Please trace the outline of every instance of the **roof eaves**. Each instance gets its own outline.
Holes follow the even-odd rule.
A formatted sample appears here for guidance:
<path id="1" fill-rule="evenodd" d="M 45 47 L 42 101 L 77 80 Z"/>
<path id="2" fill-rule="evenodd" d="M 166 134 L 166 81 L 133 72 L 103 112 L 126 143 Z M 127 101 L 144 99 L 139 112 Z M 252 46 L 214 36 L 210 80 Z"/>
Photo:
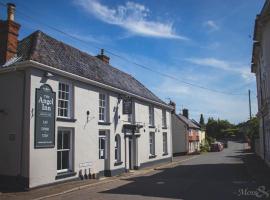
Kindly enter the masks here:
<path id="1" fill-rule="evenodd" d="M 28 60 L 24 61 L 21 61 L 13 64 L 10 68 L 14 67 L 14 68 L 33 67 L 43 70 L 51 71 L 52 72 L 58 74 L 62 76 L 65 76 L 69 78 L 92 84 L 102 88 L 117 92 L 122 94 L 126 94 L 134 97 L 147 102 L 152 103 L 159 106 L 167 108 L 168 110 L 172 110 L 175 109 L 171 106 L 165 103 L 158 102 L 136 94 L 134 94 L 130 92 L 102 83 L 99 82 L 94 80 L 77 75 L 54 67 L 43 64 L 33 60 Z"/>

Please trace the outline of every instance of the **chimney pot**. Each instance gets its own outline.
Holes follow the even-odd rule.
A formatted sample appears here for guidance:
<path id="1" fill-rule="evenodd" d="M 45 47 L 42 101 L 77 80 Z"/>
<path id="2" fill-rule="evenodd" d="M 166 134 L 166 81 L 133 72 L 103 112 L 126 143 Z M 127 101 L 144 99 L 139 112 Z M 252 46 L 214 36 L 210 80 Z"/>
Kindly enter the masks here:
<path id="1" fill-rule="evenodd" d="M 14 21 L 15 8 L 16 8 L 15 4 L 11 3 L 7 3 L 7 20 L 12 21 Z"/>
<path id="2" fill-rule="evenodd" d="M 185 116 L 188 120 L 189 116 L 189 112 L 188 109 L 183 109 L 183 116 Z"/>
<path id="3" fill-rule="evenodd" d="M 104 62 L 104 63 L 109 64 L 109 62 L 110 58 L 104 54 L 104 49 L 101 49 L 101 50 L 100 54 L 96 56 L 98 58 Z"/>
<path id="4" fill-rule="evenodd" d="M 169 105 L 173 107 L 174 109 L 172 111 L 173 115 L 175 113 L 176 107 L 176 103 L 170 100 Z"/>
<path id="5" fill-rule="evenodd" d="M 0 20 L 0 39 L 1 43 L 0 48 L 0 66 L 4 64 L 10 59 L 17 53 L 18 41 L 18 37 L 20 26 L 20 24 L 16 23 L 14 20 L 15 5 L 11 3 L 7 3 L 7 20 Z"/>

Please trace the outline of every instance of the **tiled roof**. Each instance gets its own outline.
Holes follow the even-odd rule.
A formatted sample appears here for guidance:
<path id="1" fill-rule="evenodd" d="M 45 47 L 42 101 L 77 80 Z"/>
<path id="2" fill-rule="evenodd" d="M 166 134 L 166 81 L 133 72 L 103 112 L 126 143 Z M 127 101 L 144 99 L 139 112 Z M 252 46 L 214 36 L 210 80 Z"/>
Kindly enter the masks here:
<path id="1" fill-rule="evenodd" d="M 115 68 L 108 64 L 106 64 L 99 59 L 62 42 L 55 39 L 51 37 L 40 31 L 36 31 L 29 36 L 20 41 L 18 47 L 18 51 L 17 56 L 21 57 L 20 61 L 33 60 L 46 65 L 83 77 L 129 92 L 159 103 L 166 104 L 142 84 L 133 77 L 126 73 Z"/>
<path id="2" fill-rule="evenodd" d="M 196 129 L 200 129 L 200 127 L 194 123 L 191 119 L 189 119 L 184 116 L 180 114 L 178 114 L 180 115 L 176 114 L 177 118 L 183 122 L 190 128 Z"/>

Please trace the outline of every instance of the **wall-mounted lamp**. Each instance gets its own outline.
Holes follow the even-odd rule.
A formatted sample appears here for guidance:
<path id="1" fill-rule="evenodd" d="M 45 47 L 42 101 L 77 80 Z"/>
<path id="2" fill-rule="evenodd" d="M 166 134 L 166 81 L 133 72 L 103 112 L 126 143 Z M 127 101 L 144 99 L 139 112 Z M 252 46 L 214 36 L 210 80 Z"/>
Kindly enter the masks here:
<path id="1" fill-rule="evenodd" d="M 87 122 L 89 122 L 89 118 L 90 112 L 88 109 L 86 113 L 87 115 Z"/>
<path id="2" fill-rule="evenodd" d="M 120 100 L 123 99 L 122 95 L 119 94 L 118 97 L 118 101 L 122 101 Z"/>
<path id="3" fill-rule="evenodd" d="M 44 77 L 49 78 L 54 77 L 54 75 L 53 74 L 49 72 L 45 72 L 44 75 Z"/>

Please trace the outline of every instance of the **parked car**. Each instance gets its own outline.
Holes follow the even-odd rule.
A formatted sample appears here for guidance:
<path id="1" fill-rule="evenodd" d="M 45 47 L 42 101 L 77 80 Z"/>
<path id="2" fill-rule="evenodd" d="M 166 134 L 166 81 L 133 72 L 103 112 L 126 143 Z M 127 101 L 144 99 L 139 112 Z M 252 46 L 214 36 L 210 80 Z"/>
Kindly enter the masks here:
<path id="1" fill-rule="evenodd" d="M 216 143 L 212 143 L 210 149 L 212 152 L 218 152 L 223 150 L 223 145 L 219 142 L 214 142 Z"/>
<path id="2" fill-rule="evenodd" d="M 225 139 L 220 141 L 223 145 L 224 148 L 228 148 L 228 140 Z"/>

